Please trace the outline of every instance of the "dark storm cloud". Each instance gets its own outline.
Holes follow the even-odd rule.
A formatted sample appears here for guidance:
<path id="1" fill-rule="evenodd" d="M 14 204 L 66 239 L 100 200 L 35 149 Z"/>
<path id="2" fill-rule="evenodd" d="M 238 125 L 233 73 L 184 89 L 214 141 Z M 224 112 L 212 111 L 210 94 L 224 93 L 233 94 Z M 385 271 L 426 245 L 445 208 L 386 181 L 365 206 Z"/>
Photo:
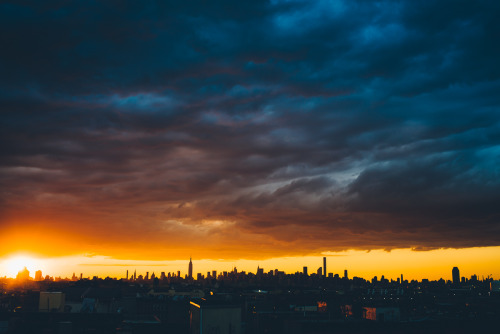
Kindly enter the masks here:
<path id="1" fill-rule="evenodd" d="M 176 2 L 15 2 L 0 4 L 0 42 L 4 47 L 0 56 L 1 142 L 0 202 L 3 226 L 21 226 L 39 216 L 54 227 L 72 230 L 94 241 L 96 228 L 116 236 L 106 243 L 128 240 L 132 246 L 139 238 L 160 244 L 169 239 L 170 247 L 206 245 L 216 254 L 232 248 L 239 257 L 246 245 L 261 244 L 262 254 L 298 254 L 327 250 L 413 247 L 419 249 L 499 245 L 500 160 L 500 65 L 500 26 L 495 18 L 500 9 L 495 1 L 436 1 L 428 4 L 405 1 L 320 1 Z"/>

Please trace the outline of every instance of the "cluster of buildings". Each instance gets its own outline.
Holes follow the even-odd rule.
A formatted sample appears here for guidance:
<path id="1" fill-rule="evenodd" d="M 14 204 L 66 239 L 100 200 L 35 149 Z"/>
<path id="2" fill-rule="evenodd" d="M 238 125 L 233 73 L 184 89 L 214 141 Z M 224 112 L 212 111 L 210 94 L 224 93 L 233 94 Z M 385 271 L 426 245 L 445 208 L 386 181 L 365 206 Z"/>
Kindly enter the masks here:
<path id="1" fill-rule="evenodd" d="M 278 280 L 287 277 L 288 279 L 293 278 L 302 282 L 309 280 L 315 284 L 320 279 L 349 280 L 348 272 L 345 268 L 342 278 L 339 274 L 327 273 L 327 258 L 323 256 L 323 266 L 318 268 L 314 273 L 309 274 L 308 267 L 304 266 L 302 272 L 296 272 L 293 274 L 287 274 L 283 271 L 276 269 L 265 272 L 263 268 L 258 267 L 255 273 L 240 271 L 235 267 L 230 271 L 226 271 L 218 272 L 217 270 L 207 271 L 206 275 L 199 273 L 194 277 L 192 258 L 189 260 L 187 273 L 183 277 L 180 270 L 176 272 L 162 272 L 158 275 L 153 272 L 146 271 L 144 275 L 138 274 L 136 270 L 130 275 L 127 269 L 123 279 L 128 282 L 151 283 L 162 281 L 166 281 L 175 283 L 212 280 L 231 281 Z M 458 267 L 453 267 L 452 272 L 452 280 L 439 279 L 440 282 L 452 283 L 455 285 L 472 283 L 479 281 L 477 275 L 473 275 L 469 278 L 461 277 Z M 89 277 L 83 277 L 83 272 L 77 276 L 74 272 L 71 278 L 52 277 L 48 275 L 43 277 L 42 272 L 39 270 L 35 272 L 34 281 L 77 281 L 91 278 Z M 403 274 L 395 280 L 391 279 L 390 281 L 382 275 L 380 279 L 375 275 L 371 280 L 372 283 L 396 283 L 401 284 L 416 283 L 416 280 L 409 281 L 404 279 Z M 23 282 L 32 280 L 30 273 L 26 267 L 17 274 L 16 281 Z M 357 277 L 353 277 L 353 281 L 364 280 Z M 426 279 L 422 279 L 422 284 L 430 281 Z M 93 276 L 92 280 L 98 279 L 98 276 Z"/>
<path id="2" fill-rule="evenodd" d="M 452 280 L 420 281 L 378 279 L 349 278 L 346 270 L 342 278 L 338 275 L 326 275 L 326 259 L 318 272 L 309 275 L 307 269 L 290 275 L 278 270 L 266 272 L 260 267 L 255 273 L 238 272 L 235 268 L 232 272 L 208 272 L 206 276 L 193 277 L 193 264 L 190 259 L 187 275 L 183 277 L 178 273 L 146 274 L 142 276 L 135 273 L 122 279 L 98 278 L 89 279 L 73 275 L 72 279 L 40 279 L 41 273 L 32 280 L 27 269 L 20 272 L 16 279 L 0 279 L 0 333 L 146 333 L 205 333 L 234 334 L 283 333 L 310 334 L 314 333 L 411 332 L 410 328 L 418 328 L 431 333 L 433 328 L 445 333 L 447 329 L 479 331 L 495 324 L 500 318 L 500 281 L 461 278 L 457 267 L 452 269 Z"/>

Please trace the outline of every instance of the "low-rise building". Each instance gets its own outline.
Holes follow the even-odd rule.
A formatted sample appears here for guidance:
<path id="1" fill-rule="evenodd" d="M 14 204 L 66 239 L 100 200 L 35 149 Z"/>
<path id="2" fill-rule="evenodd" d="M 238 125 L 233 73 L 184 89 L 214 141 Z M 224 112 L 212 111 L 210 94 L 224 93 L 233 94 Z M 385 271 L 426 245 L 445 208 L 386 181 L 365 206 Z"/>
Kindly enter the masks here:
<path id="1" fill-rule="evenodd" d="M 400 309 L 397 307 L 393 307 L 385 306 L 383 307 L 363 307 L 363 318 L 369 320 L 384 322 L 400 322 Z"/>
<path id="2" fill-rule="evenodd" d="M 190 333 L 193 334 L 211 333 L 226 334 L 241 334 L 241 314 L 242 310 L 240 305 L 213 303 L 201 300 L 196 302 L 191 301 L 190 316 Z"/>

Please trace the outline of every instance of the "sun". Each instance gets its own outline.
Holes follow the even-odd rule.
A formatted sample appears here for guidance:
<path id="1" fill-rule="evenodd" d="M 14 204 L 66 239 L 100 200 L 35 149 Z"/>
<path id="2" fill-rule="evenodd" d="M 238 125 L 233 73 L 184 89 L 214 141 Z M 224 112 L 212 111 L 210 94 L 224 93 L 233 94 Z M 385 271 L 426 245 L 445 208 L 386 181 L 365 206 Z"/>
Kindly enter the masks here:
<path id="1" fill-rule="evenodd" d="M 33 277 L 36 270 L 39 265 L 38 261 L 34 258 L 29 256 L 23 255 L 17 255 L 8 258 L 3 261 L 0 261 L 0 276 L 5 276 L 15 278 L 19 271 L 23 270 L 25 266 L 30 272 L 30 276 Z"/>

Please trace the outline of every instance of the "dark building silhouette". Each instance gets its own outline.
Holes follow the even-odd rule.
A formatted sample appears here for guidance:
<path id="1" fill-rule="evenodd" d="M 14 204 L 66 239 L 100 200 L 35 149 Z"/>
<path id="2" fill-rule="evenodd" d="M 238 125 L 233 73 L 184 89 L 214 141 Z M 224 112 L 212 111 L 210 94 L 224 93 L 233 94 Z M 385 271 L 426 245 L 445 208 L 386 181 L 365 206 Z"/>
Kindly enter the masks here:
<path id="1" fill-rule="evenodd" d="M 241 319 L 242 313 L 242 309 L 240 305 L 223 303 L 210 302 L 203 298 L 202 300 L 194 302 L 190 300 L 190 334 L 207 333 L 232 334 L 238 334 L 242 333 Z"/>
<path id="2" fill-rule="evenodd" d="M 190 278 L 190 280 L 193 276 L 193 266 L 191 256 L 190 258 L 188 270 L 188 278 Z"/>
<path id="3" fill-rule="evenodd" d="M 326 261 L 326 257 L 323 257 L 323 276 L 327 277 L 326 276 L 327 274 Z"/>
<path id="4" fill-rule="evenodd" d="M 458 267 L 453 267 L 452 272 L 452 276 L 453 284 L 459 284 L 460 282 L 460 273 Z"/>

